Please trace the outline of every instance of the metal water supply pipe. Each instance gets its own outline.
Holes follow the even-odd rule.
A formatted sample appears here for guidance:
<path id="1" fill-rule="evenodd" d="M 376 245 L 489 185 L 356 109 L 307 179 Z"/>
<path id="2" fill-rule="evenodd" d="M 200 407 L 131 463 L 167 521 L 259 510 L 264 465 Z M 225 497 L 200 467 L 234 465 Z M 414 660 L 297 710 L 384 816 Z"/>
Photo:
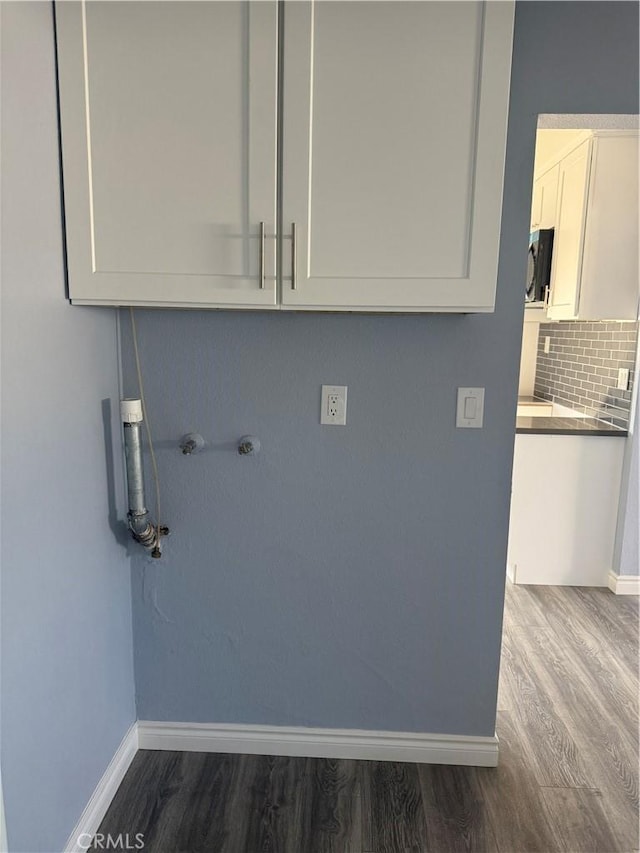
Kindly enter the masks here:
<path id="1" fill-rule="evenodd" d="M 142 440 L 141 433 L 143 418 L 142 402 L 138 399 L 123 399 L 120 405 L 121 417 L 123 424 L 128 500 L 128 527 L 134 539 L 144 547 L 151 550 L 151 555 L 158 559 L 161 555 L 160 542 L 161 536 L 168 534 L 168 528 L 160 527 L 152 521 L 145 504 L 145 494 L 142 458 Z"/>

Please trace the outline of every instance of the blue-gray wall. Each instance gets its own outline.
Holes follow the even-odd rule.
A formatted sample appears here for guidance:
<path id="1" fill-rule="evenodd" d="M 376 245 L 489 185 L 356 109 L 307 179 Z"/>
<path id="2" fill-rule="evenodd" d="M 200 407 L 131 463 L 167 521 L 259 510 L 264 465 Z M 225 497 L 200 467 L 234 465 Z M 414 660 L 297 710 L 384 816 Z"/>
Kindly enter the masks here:
<path id="1" fill-rule="evenodd" d="M 140 311 L 139 326 L 149 408 L 159 445 L 166 521 L 174 531 L 162 562 L 136 559 L 133 578 L 135 655 L 138 714 L 143 719 L 331 726 L 491 735 L 494 729 L 515 410 L 536 121 L 538 112 L 629 113 L 638 109 L 638 10 L 636 4 L 607 2 L 526 3 L 517 10 L 497 307 L 493 316 L 364 317 Z M 486 386 L 485 428 L 481 431 L 454 429 L 456 386 Z M 322 382 L 349 385 L 348 427 L 319 427 L 319 393 Z M 200 431 L 211 444 L 206 453 L 185 460 L 175 446 L 182 432 Z M 264 451 L 256 459 L 237 457 L 232 447 L 247 431 L 260 437 Z M 127 393 L 136 393 L 128 338 L 124 347 Z"/>
<path id="2" fill-rule="evenodd" d="M 50 3 L 0 3 L 2 31 L 2 374 L 2 510 L 1 759 L 10 851 L 60 851 L 134 717 L 129 559 L 110 528 L 114 521 L 113 495 L 121 469 L 119 439 L 115 446 L 116 462 L 107 457 L 108 400 L 117 411 L 117 349 L 114 311 L 74 308 L 65 302 L 57 150 L 52 12 Z"/>

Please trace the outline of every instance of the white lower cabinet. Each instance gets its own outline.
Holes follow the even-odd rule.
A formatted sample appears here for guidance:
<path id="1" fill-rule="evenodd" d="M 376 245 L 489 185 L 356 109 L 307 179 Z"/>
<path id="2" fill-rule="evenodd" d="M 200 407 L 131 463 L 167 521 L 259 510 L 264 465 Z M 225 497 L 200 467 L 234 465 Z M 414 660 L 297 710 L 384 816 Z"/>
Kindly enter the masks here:
<path id="1" fill-rule="evenodd" d="M 356 2 L 169 2 L 112 2 L 67 0 L 56 4 L 69 289 L 72 303 L 311 310 L 415 311 L 492 311 L 495 299 L 514 3 Z"/>
<path id="2" fill-rule="evenodd" d="M 625 441 L 624 437 L 518 434 L 515 443 L 507 564 L 509 577 L 517 584 L 534 584 L 596 586 L 607 586 L 609 573 L 613 566 L 613 555 Z"/>

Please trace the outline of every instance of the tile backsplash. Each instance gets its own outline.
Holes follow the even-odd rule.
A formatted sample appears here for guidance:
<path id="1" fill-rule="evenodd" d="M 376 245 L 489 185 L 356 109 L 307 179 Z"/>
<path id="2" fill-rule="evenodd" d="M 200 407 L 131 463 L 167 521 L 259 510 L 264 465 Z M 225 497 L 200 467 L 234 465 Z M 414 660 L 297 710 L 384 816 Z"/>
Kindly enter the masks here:
<path id="1" fill-rule="evenodd" d="M 638 331 L 638 322 L 604 322 L 560 321 L 562 322 L 541 324 L 539 330 L 534 393 L 536 397 L 555 401 L 623 428 L 628 427 L 633 384 L 635 379 L 635 359 Z M 628 390 L 617 390 L 618 368 L 629 368 Z M 549 338 L 549 353 L 544 352 L 545 340 Z"/>

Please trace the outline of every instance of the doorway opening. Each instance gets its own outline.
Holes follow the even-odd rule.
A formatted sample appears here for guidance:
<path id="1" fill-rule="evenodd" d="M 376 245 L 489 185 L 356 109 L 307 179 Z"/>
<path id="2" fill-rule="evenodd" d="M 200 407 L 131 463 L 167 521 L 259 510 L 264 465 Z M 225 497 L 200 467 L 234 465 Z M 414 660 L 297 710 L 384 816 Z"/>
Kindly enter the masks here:
<path id="1" fill-rule="evenodd" d="M 616 588 L 625 538 L 634 534 L 630 513 L 638 478 L 636 421 L 637 401 L 636 364 L 638 348 L 638 165 L 639 117 L 635 115 L 539 115 L 532 193 L 531 226 L 520 371 L 507 570 L 511 583 Z"/>

